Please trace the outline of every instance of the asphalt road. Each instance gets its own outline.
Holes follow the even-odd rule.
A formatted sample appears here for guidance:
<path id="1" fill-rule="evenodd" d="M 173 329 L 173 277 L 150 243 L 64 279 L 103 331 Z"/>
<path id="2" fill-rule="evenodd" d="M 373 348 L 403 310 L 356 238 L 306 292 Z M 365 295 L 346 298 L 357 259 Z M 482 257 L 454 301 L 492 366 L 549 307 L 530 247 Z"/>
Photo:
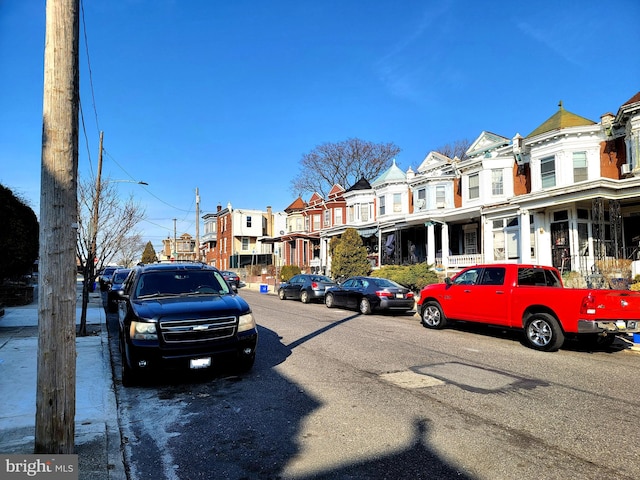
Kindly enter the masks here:
<path id="1" fill-rule="evenodd" d="M 321 304 L 305 304 L 241 289 L 239 293 L 249 301 L 260 326 L 258 356 L 253 371 L 240 377 L 219 370 L 206 375 L 163 375 L 139 387 L 124 389 L 117 380 L 118 410 L 130 480 L 147 479 L 489 479 L 640 479 L 640 354 L 614 347 L 591 352 L 572 342 L 556 353 L 537 352 L 524 346 L 519 335 L 499 330 L 461 327 L 437 331 L 424 329 L 415 315 L 361 315 L 347 310 L 329 309 Z M 108 315 L 111 330 L 115 325 L 115 315 Z M 117 343 L 112 341 L 112 355 L 117 356 Z"/>

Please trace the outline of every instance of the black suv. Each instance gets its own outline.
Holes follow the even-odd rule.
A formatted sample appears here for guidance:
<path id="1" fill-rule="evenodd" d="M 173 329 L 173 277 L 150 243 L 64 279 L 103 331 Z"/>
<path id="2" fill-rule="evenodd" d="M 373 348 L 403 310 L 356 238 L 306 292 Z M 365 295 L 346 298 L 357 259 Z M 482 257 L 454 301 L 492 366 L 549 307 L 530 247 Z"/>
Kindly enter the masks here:
<path id="1" fill-rule="evenodd" d="M 131 272 L 118 295 L 118 311 L 123 385 L 131 386 L 146 372 L 167 367 L 191 369 L 201 369 L 216 366 L 231 367 L 240 372 L 248 371 L 254 364 L 258 333 L 255 321 L 250 307 L 243 298 L 235 294 L 217 269 L 200 263 L 165 263 L 161 264 L 138 265 Z"/>

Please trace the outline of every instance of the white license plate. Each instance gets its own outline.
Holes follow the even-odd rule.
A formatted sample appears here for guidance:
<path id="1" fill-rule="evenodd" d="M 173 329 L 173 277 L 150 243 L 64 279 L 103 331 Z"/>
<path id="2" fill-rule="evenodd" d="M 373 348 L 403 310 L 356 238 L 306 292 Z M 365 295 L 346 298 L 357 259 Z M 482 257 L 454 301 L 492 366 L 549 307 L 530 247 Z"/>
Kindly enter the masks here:
<path id="1" fill-rule="evenodd" d="M 403 294 L 399 293 L 397 293 L 396 296 L 396 298 L 400 298 L 399 299 L 403 298 Z"/>
<path id="2" fill-rule="evenodd" d="M 211 366 L 211 357 L 204 357 L 206 358 L 201 358 L 191 359 L 190 362 L 190 368 L 192 369 L 196 369 L 207 368 Z"/>
<path id="3" fill-rule="evenodd" d="M 618 329 L 622 329 L 622 330 L 626 329 L 626 322 L 622 320 L 617 320 L 616 322 L 616 326 Z"/>

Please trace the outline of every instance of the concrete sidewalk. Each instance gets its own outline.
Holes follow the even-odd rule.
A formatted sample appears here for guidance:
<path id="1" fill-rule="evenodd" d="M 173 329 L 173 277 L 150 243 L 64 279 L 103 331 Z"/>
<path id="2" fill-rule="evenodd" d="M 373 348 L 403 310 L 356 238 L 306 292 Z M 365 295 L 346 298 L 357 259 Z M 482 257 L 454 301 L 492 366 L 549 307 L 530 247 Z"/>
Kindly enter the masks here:
<path id="1" fill-rule="evenodd" d="M 75 443 L 79 466 L 79 478 L 89 480 L 126 480 L 121 445 L 105 315 L 100 292 L 91 292 L 87 313 L 87 329 L 90 334 L 84 337 L 77 337 Z M 17 307 L 5 307 L 5 313 L 0 318 L 0 400 L 2 404 L 0 411 L 0 454 L 32 454 L 34 448 L 37 372 L 38 338 L 38 306 L 36 301 L 30 305 Z M 78 297 L 76 317 L 78 325 L 81 315 L 81 299 Z"/>

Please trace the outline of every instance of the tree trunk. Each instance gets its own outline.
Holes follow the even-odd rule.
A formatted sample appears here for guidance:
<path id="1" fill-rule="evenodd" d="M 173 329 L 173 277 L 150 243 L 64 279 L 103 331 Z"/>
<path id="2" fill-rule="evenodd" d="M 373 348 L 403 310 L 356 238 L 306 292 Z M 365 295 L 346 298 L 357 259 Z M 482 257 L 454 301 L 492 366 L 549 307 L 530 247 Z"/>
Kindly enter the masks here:
<path id="1" fill-rule="evenodd" d="M 77 230 L 77 199 L 78 126 L 79 83 L 78 64 L 79 0 L 48 0 L 46 6 L 46 25 L 44 71 L 43 125 L 40 212 L 39 319 L 35 437 L 35 453 L 69 454 L 74 452 L 76 367 L 75 325 L 76 321 L 76 260 L 75 249 Z"/>

